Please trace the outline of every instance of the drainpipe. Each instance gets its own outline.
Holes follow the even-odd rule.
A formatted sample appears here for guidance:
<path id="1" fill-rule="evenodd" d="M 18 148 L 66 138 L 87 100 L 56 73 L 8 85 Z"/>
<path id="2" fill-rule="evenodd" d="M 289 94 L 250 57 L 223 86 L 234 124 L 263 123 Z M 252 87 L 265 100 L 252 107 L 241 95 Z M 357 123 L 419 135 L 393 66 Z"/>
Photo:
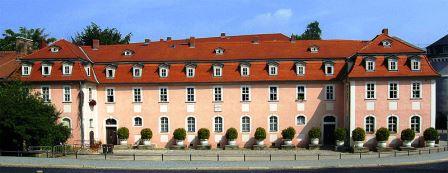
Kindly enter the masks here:
<path id="1" fill-rule="evenodd" d="M 80 124 L 81 140 L 81 145 L 83 148 L 84 144 L 84 131 L 83 114 L 84 97 L 84 94 L 82 90 L 82 83 L 80 80 L 79 84 L 79 88 L 78 99 L 79 100 L 78 107 L 78 116 Z"/>

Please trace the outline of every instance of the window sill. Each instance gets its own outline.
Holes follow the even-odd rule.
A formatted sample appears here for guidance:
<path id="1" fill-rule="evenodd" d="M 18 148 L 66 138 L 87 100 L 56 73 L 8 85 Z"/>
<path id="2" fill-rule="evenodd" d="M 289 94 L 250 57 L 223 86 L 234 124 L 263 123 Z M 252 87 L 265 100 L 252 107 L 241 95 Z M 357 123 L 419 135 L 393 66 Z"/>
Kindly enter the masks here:
<path id="1" fill-rule="evenodd" d="M 64 101 L 61 103 L 67 104 L 71 104 L 73 102 L 71 101 Z"/>
<path id="2" fill-rule="evenodd" d="M 386 100 L 395 101 L 399 100 L 399 98 L 389 98 Z"/>
<path id="3" fill-rule="evenodd" d="M 270 100 L 267 102 L 272 103 L 278 103 L 280 101 L 278 100 Z"/>
<path id="4" fill-rule="evenodd" d="M 195 104 L 197 102 L 195 101 L 186 101 L 185 103 Z"/>
<path id="5" fill-rule="evenodd" d="M 305 126 L 307 124 L 296 124 L 296 126 Z"/>
<path id="6" fill-rule="evenodd" d="M 324 101 L 331 102 L 335 102 L 336 100 L 335 99 L 329 100 L 325 99 Z"/>
<path id="7" fill-rule="evenodd" d="M 249 132 L 241 132 L 241 134 L 245 135 L 249 135 L 250 134 L 250 130 Z"/>
<path id="8" fill-rule="evenodd" d="M 143 126 L 139 126 L 133 125 L 133 127 L 139 128 L 143 128 Z"/>
<path id="9" fill-rule="evenodd" d="M 297 99 L 294 101 L 299 102 L 306 102 L 306 99 L 302 99 L 302 100 Z"/>
<path id="10" fill-rule="evenodd" d="M 142 104 L 144 102 L 139 101 L 141 102 L 131 102 L 134 104 Z"/>
<path id="11" fill-rule="evenodd" d="M 166 132 L 158 132 L 163 135 L 167 135 L 171 133 L 168 131 Z"/>
<path id="12" fill-rule="evenodd" d="M 157 103 L 162 104 L 166 104 L 170 102 L 166 101 L 160 101 Z"/>
<path id="13" fill-rule="evenodd" d="M 107 102 L 104 104 L 115 104 L 115 102 Z"/>
<path id="14" fill-rule="evenodd" d="M 240 101 L 240 103 L 250 103 L 252 101 Z"/>
<path id="15" fill-rule="evenodd" d="M 222 134 L 224 132 L 220 131 L 214 131 L 215 134 Z"/>
<path id="16" fill-rule="evenodd" d="M 422 100 L 422 98 L 412 98 L 409 100 Z"/>
<path id="17" fill-rule="evenodd" d="M 212 101 L 212 103 L 223 103 L 223 101 Z"/>
<path id="18" fill-rule="evenodd" d="M 376 101 L 376 98 L 366 98 L 363 100 L 368 101 Z"/>

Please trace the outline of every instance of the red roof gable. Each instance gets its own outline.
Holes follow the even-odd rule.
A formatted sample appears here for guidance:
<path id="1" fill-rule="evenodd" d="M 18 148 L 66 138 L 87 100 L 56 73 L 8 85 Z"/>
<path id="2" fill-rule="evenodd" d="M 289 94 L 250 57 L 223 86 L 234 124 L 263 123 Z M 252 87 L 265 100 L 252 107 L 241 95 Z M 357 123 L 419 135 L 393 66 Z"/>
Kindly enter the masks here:
<path id="1" fill-rule="evenodd" d="M 90 61 L 89 60 L 82 51 L 79 47 L 63 39 L 61 39 L 46 47 L 34 52 L 31 54 L 21 59 L 27 60 L 32 59 L 82 59 L 88 61 Z M 59 51 L 57 52 L 51 52 L 51 47 L 52 47 L 55 46 L 59 47 Z"/>
<path id="2" fill-rule="evenodd" d="M 383 33 L 384 34 L 377 35 L 374 39 L 370 41 L 368 45 L 367 45 L 359 51 L 358 52 L 358 53 L 367 54 L 377 54 L 398 53 L 424 53 L 424 51 L 408 43 L 407 43 L 400 39 L 395 37 L 392 37 L 387 34 Z M 388 40 L 392 43 L 390 47 L 386 47 L 381 44 L 383 40 Z"/>
<path id="3" fill-rule="evenodd" d="M 20 54 L 14 51 L 0 51 L 0 79 L 6 79 L 10 77 L 14 71 L 15 71 L 19 68 L 20 64 L 16 59 L 23 55 L 24 54 Z"/>

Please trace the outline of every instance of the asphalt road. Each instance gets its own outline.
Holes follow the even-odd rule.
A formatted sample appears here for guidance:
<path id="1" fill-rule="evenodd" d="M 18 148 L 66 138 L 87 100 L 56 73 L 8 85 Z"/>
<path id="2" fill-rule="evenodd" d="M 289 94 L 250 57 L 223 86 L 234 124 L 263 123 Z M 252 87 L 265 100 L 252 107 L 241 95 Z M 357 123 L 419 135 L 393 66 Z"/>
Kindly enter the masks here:
<path id="1" fill-rule="evenodd" d="M 226 172 L 239 173 L 247 172 L 258 173 L 268 172 L 273 173 L 293 172 L 308 173 L 315 173 L 319 172 L 328 173 L 381 173 L 420 173 L 424 172 L 439 173 L 448 173 L 448 162 L 438 162 L 440 163 L 422 164 L 418 165 L 398 166 L 371 167 L 355 168 L 336 168 L 314 169 L 287 170 L 218 170 L 211 171 L 213 172 L 224 173 Z M 8 167 L 0 167 L 0 173 L 34 173 L 39 170 L 44 171 L 41 173 L 90 173 L 94 172 L 103 173 L 113 173 L 117 172 L 130 173 L 154 173 L 159 172 L 172 173 L 195 172 L 205 173 L 206 172 L 212 172 L 205 170 L 193 170 L 189 171 L 183 170 L 147 170 L 149 171 L 141 170 L 113 170 L 83 169 L 75 169 L 53 168 L 30 168 Z"/>

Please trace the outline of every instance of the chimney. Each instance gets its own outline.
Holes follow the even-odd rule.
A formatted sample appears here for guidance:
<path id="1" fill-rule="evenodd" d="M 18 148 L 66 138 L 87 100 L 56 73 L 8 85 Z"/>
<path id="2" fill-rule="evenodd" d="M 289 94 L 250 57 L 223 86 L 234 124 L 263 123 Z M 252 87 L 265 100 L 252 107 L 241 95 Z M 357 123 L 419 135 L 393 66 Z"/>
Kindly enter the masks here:
<path id="1" fill-rule="evenodd" d="M 92 49 L 94 50 L 98 50 L 99 49 L 100 41 L 97 39 L 93 39 L 92 42 Z"/>
<path id="2" fill-rule="evenodd" d="M 189 42 L 189 46 L 190 48 L 194 48 L 195 46 L 195 37 L 190 37 Z"/>
<path id="3" fill-rule="evenodd" d="M 167 36 L 166 41 L 171 41 L 172 39 L 172 37 L 168 37 Z"/>
<path id="4" fill-rule="evenodd" d="M 144 45 L 146 45 L 150 44 L 151 40 L 150 42 L 150 39 L 146 38 L 145 40 L 144 38 Z"/>
<path id="5" fill-rule="evenodd" d="M 388 30 L 389 29 L 386 28 L 382 29 L 382 34 L 388 35 Z"/>
<path id="6" fill-rule="evenodd" d="M 162 37 L 159 41 L 162 42 L 164 41 Z"/>
<path id="7" fill-rule="evenodd" d="M 48 44 L 47 43 L 43 38 L 41 41 L 40 39 L 39 48 L 40 49 L 47 47 Z"/>
<path id="8" fill-rule="evenodd" d="M 253 38 L 251 42 L 253 43 L 251 44 L 259 44 L 259 38 L 260 37 L 256 36 L 254 37 Z"/>
<path id="9" fill-rule="evenodd" d="M 291 43 L 295 43 L 296 42 L 296 38 L 295 35 L 291 35 L 290 40 Z"/>
<path id="10" fill-rule="evenodd" d="M 33 40 L 22 37 L 17 37 L 16 40 L 16 51 L 21 54 L 27 54 L 32 52 L 32 48 Z"/>
<path id="11" fill-rule="evenodd" d="M 226 36 L 226 34 L 224 32 L 220 34 L 220 36 L 221 38 L 225 38 Z"/>

